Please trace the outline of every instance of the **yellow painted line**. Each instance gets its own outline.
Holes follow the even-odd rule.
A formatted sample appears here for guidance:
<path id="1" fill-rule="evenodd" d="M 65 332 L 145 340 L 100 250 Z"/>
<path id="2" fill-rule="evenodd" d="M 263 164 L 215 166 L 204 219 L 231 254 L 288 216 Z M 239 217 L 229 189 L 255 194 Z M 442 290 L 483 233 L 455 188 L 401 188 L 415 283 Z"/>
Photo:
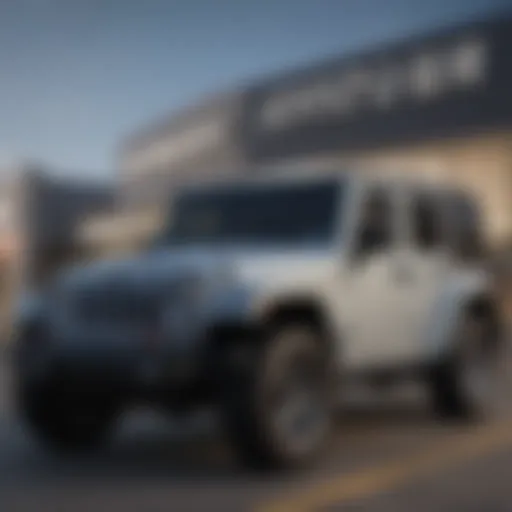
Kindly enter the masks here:
<path id="1" fill-rule="evenodd" d="M 414 455 L 390 462 L 381 466 L 371 467 L 360 472 L 343 474 L 314 485 L 310 488 L 299 491 L 258 508 L 258 512 L 303 512 L 362 499 L 400 487 L 416 479 L 463 464 L 508 446 L 512 446 L 512 421 L 490 427 L 474 429 L 464 434 L 453 434 L 442 442 L 437 443 Z"/>

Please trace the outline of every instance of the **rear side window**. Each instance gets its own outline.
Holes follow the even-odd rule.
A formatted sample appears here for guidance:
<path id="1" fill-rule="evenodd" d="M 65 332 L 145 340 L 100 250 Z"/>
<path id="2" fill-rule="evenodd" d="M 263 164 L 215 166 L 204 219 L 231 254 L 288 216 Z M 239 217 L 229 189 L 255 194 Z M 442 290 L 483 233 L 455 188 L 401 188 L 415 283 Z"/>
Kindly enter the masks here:
<path id="1" fill-rule="evenodd" d="M 434 195 L 417 193 L 413 195 L 411 209 L 411 218 L 413 241 L 418 248 L 425 249 L 432 249 L 443 245 L 443 234 L 441 214 L 439 204 Z"/>
<path id="2" fill-rule="evenodd" d="M 482 251 L 483 245 L 481 218 L 480 212 L 476 203 L 469 198 L 461 194 L 462 195 L 453 195 L 450 200 L 450 210 L 452 222 L 452 231 L 454 247 L 455 252 L 460 256 L 465 257 L 471 257 L 479 255 Z"/>

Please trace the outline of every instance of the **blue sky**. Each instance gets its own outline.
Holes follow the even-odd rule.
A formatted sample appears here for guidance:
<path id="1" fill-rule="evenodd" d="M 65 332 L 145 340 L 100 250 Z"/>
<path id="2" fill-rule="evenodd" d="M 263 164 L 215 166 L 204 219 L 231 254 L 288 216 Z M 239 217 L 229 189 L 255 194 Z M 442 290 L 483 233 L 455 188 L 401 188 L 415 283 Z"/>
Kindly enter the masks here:
<path id="1" fill-rule="evenodd" d="M 498 9 L 512 7 L 511 0 L 140 0 L 3 0 L 0 5 L 0 165 L 21 158 L 40 160 L 62 172 L 97 177 L 110 176 L 115 162 L 115 151 L 120 139 L 136 128 L 213 92 L 246 83 L 263 75 L 329 55 L 347 53 L 440 26 L 484 16 Z"/>

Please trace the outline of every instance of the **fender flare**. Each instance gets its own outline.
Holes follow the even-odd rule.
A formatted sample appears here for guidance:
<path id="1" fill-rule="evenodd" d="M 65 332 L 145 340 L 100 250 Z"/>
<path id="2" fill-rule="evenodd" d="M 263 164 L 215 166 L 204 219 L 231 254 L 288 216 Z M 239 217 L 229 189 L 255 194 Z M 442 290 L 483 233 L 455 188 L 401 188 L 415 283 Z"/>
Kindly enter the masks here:
<path id="1" fill-rule="evenodd" d="M 440 292 L 435 301 L 427 330 L 427 357 L 433 362 L 441 360 L 448 356 L 452 353 L 456 340 L 455 332 L 461 319 L 471 306 L 477 304 L 489 304 L 494 310 L 495 298 L 489 281 L 481 276 L 462 276 L 462 278 L 456 278 L 447 282 Z"/>
<path id="2" fill-rule="evenodd" d="M 270 328 L 284 322 L 293 321 L 304 321 L 313 322 L 323 331 L 331 357 L 339 360 L 340 343 L 337 342 L 336 331 L 332 313 L 321 297 L 310 294 L 300 295 L 294 294 L 292 295 L 283 295 L 267 298 L 260 302 L 257 307 L 248 307 L 250 301 L 241 300 L 243 296 L 238 296 L 234 302 L 238 306 L 230 310 L 231 315 L 216 316 L 212 324 L 219 328 L 229 330 L 233 329 L 264 333 Z"/>

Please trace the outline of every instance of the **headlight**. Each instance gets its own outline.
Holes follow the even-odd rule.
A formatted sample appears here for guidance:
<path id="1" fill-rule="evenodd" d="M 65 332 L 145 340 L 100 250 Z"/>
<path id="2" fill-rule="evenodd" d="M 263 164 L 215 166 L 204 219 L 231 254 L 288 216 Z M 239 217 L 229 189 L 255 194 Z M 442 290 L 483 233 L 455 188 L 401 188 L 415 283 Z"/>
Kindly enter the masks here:
<path id="1" fill-rule="evenodd" d="M 20 297 L 15 308 L 14 319 L 15 323 L 18 325 L 32 320 L 40 316 L 41 316 L 44 303 L 42 297 L 38 294 L 31 292 L 24 292 Z"/>
<path id="2" fill-rule="evenodd" d="M 216 294 L 226 282 L 225 277 L 218 274 L 208 275 L 198 274 L 182 276 L 179 283 L 174 286 L 163 306 L 162 313 L 162 322 L 165 329 L 178 344 L 182 343 L 186 344 L 200 337 L 201 330 L 205 325 L 206 317 L 216 299 Z"/>
<path id="3" fill-rule="evenodd" d="M 10 345 L 13 350 L 21 349 L 25 349 L 29 347 L 36 347 L 44 345 L 47 340 L 47 335 L 43 309 L 44 301 L 40 295 L 32 293 L 24 293 L 19 299 L 17 304 L 10 335 Z"/>

